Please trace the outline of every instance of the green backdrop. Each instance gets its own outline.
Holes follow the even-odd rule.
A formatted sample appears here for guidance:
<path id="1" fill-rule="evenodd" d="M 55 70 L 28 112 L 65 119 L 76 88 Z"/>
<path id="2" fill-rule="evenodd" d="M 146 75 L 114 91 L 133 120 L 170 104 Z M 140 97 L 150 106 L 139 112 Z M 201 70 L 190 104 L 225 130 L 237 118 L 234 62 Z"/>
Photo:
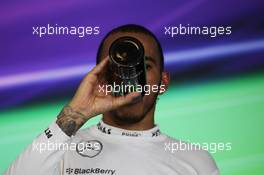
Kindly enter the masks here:
<path id="1" fill-rule="evenodd" d="M 225 142 L 223 143 L 231 142 L 232 150 L 218 151 L 212 155 L 215 159 L 221 171 L 221 174 L 232 175 L 262 175 L 264 171 L 264 139 L 263 135 L 264 131 L 264 78 L 263 74 L 255 74 L 233 79 L 228 79 L 217 81 L 211 81 L 197 84 L 195 83 L 182 85 L 172 84 L 168 92 L 160 97 L 156 113 L 156 122 L 161 126 L 161 131 L 178 139 L 187 140 L 193 142 Z M 40 102 L 11 109 L 0 112 L 0 131 L 1 135 L 0 146 L 0 173 L 2 174 L 8 166 L 31 141 L 50 124 L 63 106 L 69 99 L 55 101 Z M 84 127 L 94 124 L 101 118 L 97 117 L 88 122 Z"/>

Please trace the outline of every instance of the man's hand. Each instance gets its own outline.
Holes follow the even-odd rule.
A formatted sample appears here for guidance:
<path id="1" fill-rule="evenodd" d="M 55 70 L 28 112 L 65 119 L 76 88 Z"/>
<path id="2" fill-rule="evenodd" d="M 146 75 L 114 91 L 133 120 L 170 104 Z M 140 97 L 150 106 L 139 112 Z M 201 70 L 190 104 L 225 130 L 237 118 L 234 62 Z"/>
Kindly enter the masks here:
<path id="1" fill-rule="evenodd" d="M 113 110 L 124 105 L 131 104 L 137 101 L 141 98 L 141 94 L 137 92 L 130 93 L 125 96 L 115 97 L 110 94 L 107 94 L 98 88 L 108 84 L 106 80 L 107 74 L 109 74 L 107 66 L 109 63 L 109 59 L 108 57 L 104 59 L 87 74 L 82 81 L 78 88 L 78 89 L 73 98 L 68 105 L 62 111 L 58 116 L 57 123 L 64 132 L 69 136 L 73 135 L 87 120 L 99 114 L 105 113 L 105 112 Z"/>

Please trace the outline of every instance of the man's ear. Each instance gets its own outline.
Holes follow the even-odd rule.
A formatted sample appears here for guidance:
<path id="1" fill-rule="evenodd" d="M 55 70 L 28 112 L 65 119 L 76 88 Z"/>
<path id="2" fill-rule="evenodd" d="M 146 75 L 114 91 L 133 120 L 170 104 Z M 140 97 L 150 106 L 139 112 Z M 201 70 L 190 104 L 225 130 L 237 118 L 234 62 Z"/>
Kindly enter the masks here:
<path id="1" fill-rule="evenodd" d="M 159 91 L 159 95 L 161 95 L 168 89 L 170 81 L 170 78 L 169 73 L 164 71 L 165 72 L 162 72 L 161 78 L 161 82 Z"/>

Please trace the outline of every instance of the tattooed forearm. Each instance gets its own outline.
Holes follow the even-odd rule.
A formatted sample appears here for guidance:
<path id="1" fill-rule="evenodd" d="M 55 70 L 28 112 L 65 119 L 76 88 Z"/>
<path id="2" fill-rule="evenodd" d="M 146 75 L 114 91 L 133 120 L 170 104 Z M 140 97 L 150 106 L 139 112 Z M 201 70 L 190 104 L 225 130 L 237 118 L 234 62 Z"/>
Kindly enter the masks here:
<path id="1" fill-rule="evenodd" d="M 63 132 L 69 136 L 71 136 L 75 134 L 78 130 L 86 121 L 85 116 L 82 114 L 78 112 L 73 110 L 70 106 L 65 106 L 60 113 L 57 118 L 57 120 L 56 122 L 60 128 L 61 128 Z"/>

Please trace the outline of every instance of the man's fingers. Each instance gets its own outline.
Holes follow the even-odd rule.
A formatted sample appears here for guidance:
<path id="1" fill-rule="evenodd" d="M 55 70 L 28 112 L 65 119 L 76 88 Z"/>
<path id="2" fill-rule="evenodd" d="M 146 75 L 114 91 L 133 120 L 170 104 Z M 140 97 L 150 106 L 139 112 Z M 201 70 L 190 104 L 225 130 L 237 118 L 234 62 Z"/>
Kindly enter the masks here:
<path id="1" fill-rule="evenodd" d="M 115 109 L 122 106 L 129 104 L 132 104 L 138 102 L 142 99 L 141 93 L 137 92 L 132 92 L 134 93 L 130 93 L 124 96 L 116 97 L 112 97 L 114 98 L 113 101 L 113 108 Z"/>
<path id="2" fill-rule="evenodd" d="M 107 64 L 108 66 L 109 58 L 110 57 L 107 57 L 104 59 L 90 71 L 86 74 L 83 80 L 83 82 L 87 83 L 88 82 L 96 82 L 94 81 L 99 80 L 98 77 L 99 79 L 98 75 L 103 72 L 107 70 L 106 67 Z M 101 77 L 99 78 L 103 78 L 105 77 Z"/>
<path id="3" fill-rule="evenodd" d="M 90 73 L 97 74 L 98 74 L 103 71 L 104 67 L 105 68 L 109 61 L 109 57 L 107 55 L 107 57 L 103 59 L 100 63 L 93 68 Z"/>

